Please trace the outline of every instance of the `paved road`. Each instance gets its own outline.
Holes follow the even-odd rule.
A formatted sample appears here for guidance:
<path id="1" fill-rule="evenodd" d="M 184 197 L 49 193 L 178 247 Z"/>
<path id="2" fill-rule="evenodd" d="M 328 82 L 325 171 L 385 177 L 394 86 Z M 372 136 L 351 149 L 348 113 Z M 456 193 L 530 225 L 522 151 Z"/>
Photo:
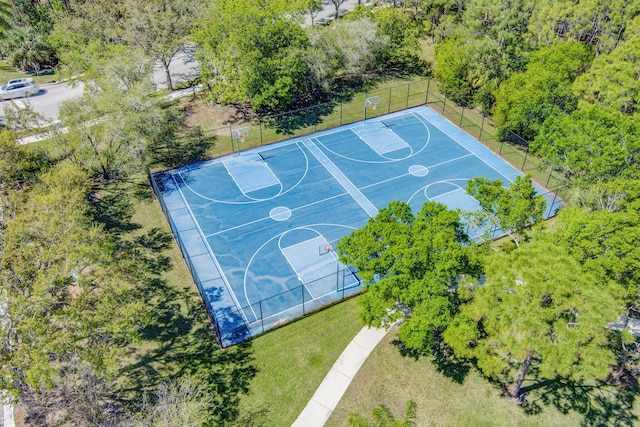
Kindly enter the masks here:
<path id="1" fill-rule="evenodd" d="M 59 108 L 62 102 L 81 96 L 84 86 L 80 83 L 73 85 L 66 83 L 55 84 L 43 86 L 40 93 L 25 100 L 17 100 L 13 105 L 19 108 L 23 108 L 26 102 L 35 111 L 47 119 L 53 121 L 58 119 Z M 191 80 L 199 76 L 199 65 L 195 57 L 195 46 L 191 46 L 181 53 L 171 62 L 170 68 L 174 85 L 180 82 Z M 323 0 L 324 10 L 319 13 L 315 20 L 316 25 L 332 19 L 335 14 L 335 6 L 328 0 Z M 153 73 L 153 79 L 156 83 L 158 88 L 166 88 L 166 76 L 162 67 L 156 66 Z M 371 0 L 348 0 L 340 6 L 340 15 L 354 9 L 359 3 L 366 4 Z M 0 101 L 0 123 L 5 123 L 4 110 L 4 105 L 12 105 L 10 101 Z M 304 25 L 311 26 L 311 18 L 307 13 Z"/>

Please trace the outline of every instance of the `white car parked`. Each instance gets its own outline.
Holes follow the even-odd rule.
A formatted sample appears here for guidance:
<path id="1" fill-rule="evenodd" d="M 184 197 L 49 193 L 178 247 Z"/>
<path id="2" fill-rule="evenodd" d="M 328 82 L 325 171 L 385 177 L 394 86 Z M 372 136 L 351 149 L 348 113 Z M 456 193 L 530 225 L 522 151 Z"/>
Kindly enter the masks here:
<path id="1" fill-rule="evenodd" d="M 36 84 L 32 82 L 32 79 L 26 78 L 24 79 L 15 79 L 9 81 L 0 88 L 0 99 L 5 100 L 31 96 L 36 94 L 40 91 L 40 87 Z"/>

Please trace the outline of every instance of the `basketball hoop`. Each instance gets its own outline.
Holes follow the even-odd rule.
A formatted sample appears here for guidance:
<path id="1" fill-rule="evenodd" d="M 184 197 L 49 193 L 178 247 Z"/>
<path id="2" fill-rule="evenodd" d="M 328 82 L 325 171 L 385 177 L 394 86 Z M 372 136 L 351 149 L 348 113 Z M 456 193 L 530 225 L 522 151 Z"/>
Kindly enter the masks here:
<path id="1" fill-rule="evenodd" d="M 236 150 L 239 154 L 240 150 L 240 145 L 245 143 L 245 139 L 249 134 L 249 127 L 241 127 L 243 128 L 233 129 L 231 132 L 232 139 L 236 146 Z"/>
<path id="2" fill-rule="evenodd" d="M 364 105 L 363 117 L 363 121 L 366 122 L 367 114 L 367 109 L 375 110 L 380 100 L 380 96 L 371 96 L 373 97 L 369 97 L 365 98 Z"/>

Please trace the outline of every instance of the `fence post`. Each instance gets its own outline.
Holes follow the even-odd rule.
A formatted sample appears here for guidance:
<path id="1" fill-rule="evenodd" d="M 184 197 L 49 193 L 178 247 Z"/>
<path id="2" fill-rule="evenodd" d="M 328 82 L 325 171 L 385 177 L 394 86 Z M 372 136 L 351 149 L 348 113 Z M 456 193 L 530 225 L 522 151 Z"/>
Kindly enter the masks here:
<path id="1" fill-rule="evenodd" d="M 264 327 L 264 318 L 262 310 L 262 301 L 260 301 L 259 304 L 261 324 L 262 332 L 266 331 L 265 330 Z"/>
<path id="2" fill-rule="evenodd" d="M 229 125 L 229 133 L 231 142 L 232 152 L 233 154 L 234 152 L 234 145 L 233 136 L 232 127 L 233 126 Z"/>
<path id="3" fill-rule="evenodd" d="M 427 85 L 425 99 L 425 104 L 428 105 L 428 99 L 430 84 L 431 79 L 429 78 L 427 81 Z"/>
<path id="4" fill-rule="evenodd" d="M 524 173 L 525 169 L 525 166 L 528 154 L 529 153 L 529 149 L 527 147 L 527 152 L 526 150 L 523 162 L 521 169 Z"/>
<path id="5" fill-rule="evenodd" d="M 340 125 L 344 124 L 343 123 L 343 103 L 344 102 L 340 101 Z"/>
<path id="6" fill-rule="evenodd" d="M 480 131 L 479 140 L 480 142 L 482 139 L 482 135 L 485 119 L 485 115 L 486 114 L 482 113 L 482 119 Z"/>
<path id="7" fill-rule="evenodd" d="M 554 166 L 555 165 L 551 164 L 551 169 L 550 167 L 549 173 L 545 186 L 545 188 L 549 188 L 549 184 L 553 170 Z"/>
<path id="8" fill-rule="evenodd" d="M 408 108 L 409 104 L 409 101 L 410 87 L 411 82 L 410 81 L 407 85 L 406 103 L 405 108 L 405 109 Z"/>
<path id="9" fill-rule="evenodd" d="M 260 140 L 260 145 L 263 145 L 263 135 L 262 122 L 261 118 L 258 118 L 259 122 Z"/>
<path id="10" fill-rule="evenodd" d="M 391 97 L 392 87 L 389 87 L 389 94 L 388 105 L 388 109 L 387 113 L 390 113 L 391 111 Z"/>
<path id="11" fill-rule="evenodd" d="M 460 106 L 462 107 L 460 120 L 459 127 L 462 128 L 462 124 L 464 111 L 464 105 Z"/>
<path id="12" fill-rule="evenodd" d="M 303 311 L 303 315 L 307 314 L 306 313 L 305 308 L 304 291 L 304 285 L 302 285 L 300 286 L 301 290 L 302 302 Z"/>
<path id="13" fill-rule="evenodd" d="M 446 94 L 443 94 L 443 107 L 442 114 L 446 117 L 445 113 L 446 99 Z"/>
<path id="14" fill-rule="evenodd" d="M 557 197 L 557 193 L 554 193 L 554 197 L 550 207 L 549 212 L 547 216 L 548 219 L 551 215 L 552 210 L 555 204 L 556 199 Z"/>

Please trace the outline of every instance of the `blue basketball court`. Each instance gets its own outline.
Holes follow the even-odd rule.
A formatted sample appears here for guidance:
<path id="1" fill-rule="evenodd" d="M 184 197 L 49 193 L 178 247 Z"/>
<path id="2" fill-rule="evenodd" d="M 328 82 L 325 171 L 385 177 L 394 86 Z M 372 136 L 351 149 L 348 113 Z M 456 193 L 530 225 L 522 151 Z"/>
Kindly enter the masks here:
<path id="1" fill-rule="evenodd" d="M 362 289 L 357 272 L 339 262 L 334 249 L 339 239 L 364 224 L 392 200 L 408 201 L 416 212 L 427 201 L 442 202 L 452 209 L 475 211 L 478 203 L 465 192 L 467 180 L 477 177 L 502 180 L 506 185 L 521 173 L 474 139 L 431 109 L 422 106 L 216 159 L 154 174 L 152 178 L 167 217 L 224 346 L 232 344 Z M 555 210 L 552 194 L 548 194 L 547 216 Z"/>

